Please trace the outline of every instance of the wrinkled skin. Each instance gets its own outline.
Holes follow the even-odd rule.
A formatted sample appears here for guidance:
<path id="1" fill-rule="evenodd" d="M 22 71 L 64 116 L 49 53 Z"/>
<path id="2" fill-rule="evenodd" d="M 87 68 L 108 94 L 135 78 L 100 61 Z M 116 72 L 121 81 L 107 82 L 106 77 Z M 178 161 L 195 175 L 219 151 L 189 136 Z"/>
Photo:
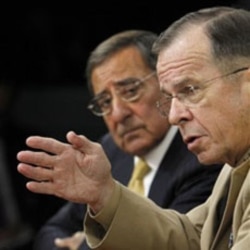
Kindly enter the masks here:
<path id="1" fill-rule="evenodd" d="M 115 92 L 115 84 L 133 78 L 142 79 L 153 71 L 147 66 L 137 48 L 129 47 L 118 51 L 98 66 L 92 71 L 92 83 L 95 94 L 96 95 L 105 90 L 112 94 L 112 108 L 111 112 L 103 117 L 104 121 L 116 144 L 124 151 L 131 154 L 139 156 L 144 155 L 160 142 L 170 127 L 169 123 L 160 116 L 155 104 L 159 99 L 161 94 L 157 77 L 156 75 L 152 76 L 142 84 L 142 94 L 139 100 L 132 102 L 124 102 Z"/>
<path id="2" fill-rule="evenodd" d="M 60 142 L 54 139 L 36 136 L 29 137 L 26 142 L 28 146 L 39 151 L 22 151 L 18 153 L 17 158 L 21 163 L 18 166 L 18 171 L 28 178 L 34 180 L 27 183 L 27 187 L 31 192 L 53 195 L 60 197 L 73 202 L 83 203 L 87 203 L 94 212 L 99 212 L 112 194 L 114 186 L 114 181 L 111 175 L 111 166 L 103 150 L 99 144 L 89 141 L 86 137 L 77 135 L 73 132 L 68 132 L 67 137 L 69 144 Z"/>
<path id="3" fill-rule="evenodd" d="M 250 102 L 249 98 L 250 94 L 250 69 L 246 70 L 239 73 L 232 78 L 219 76 L 229 72 L 222 72 L 214 62 L 210 52 L 210 44 L 202 29 L 188 29 L 183 33 L 168 47 L 164 49 L 159 55 L 157 65 L 157 71 L 160 83 L 160 87 L 163 92 L 176 96 L 177 92 L 183 82 L 194 83 L 201 86 L 203 82 L 216 78 L 215 80 L 209 82 L 203 92 L 201 100 L 192 107 L 187 107 L 177 98 L 173 97 L 168 118 L 170 123 L 178 126 L 183 138 L 189 150 L 196 154 L 200 162 L 204 164 L 225 163 L 235 166 L 249 147 L 250 143 L 250 138 L 246 131 L 249 131 L 250 123 Z M 250 64 L 243 61 L 240 68 Z M 197 39 L 189 39 L 194 36 Z M 234 67 L 231 71 L 236 70 Z"/>

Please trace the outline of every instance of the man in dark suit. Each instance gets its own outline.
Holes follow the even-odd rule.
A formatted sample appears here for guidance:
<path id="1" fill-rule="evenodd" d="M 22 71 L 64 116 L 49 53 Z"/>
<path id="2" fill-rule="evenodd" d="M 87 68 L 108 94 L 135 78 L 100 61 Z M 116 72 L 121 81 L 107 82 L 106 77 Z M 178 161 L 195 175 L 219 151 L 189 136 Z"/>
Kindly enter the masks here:
<path id="1" fill-rule="evenodd" d="M 159 85 L 155 73 L 156 60 L 155 55 L 151 53 L 151 46 L 157 36 L 151 32 L 138 30 L 134 31 L 127 31 L 116 34 L 102 43 L 92 52 L 88 61 L 86 72 L 90 89 L 94 96 L 89 107 L 94 114 L 102 116 L 110 132 L 101 138 L 100 142 L 112 165 L 112 173 L 114 178 L 123 184 L 127 185 L 133 172 L 134 164 L 140 156 L 145 159 L 151 170 L 145 177 L 143 181 L 144 187 L 144 195 L 151 199 L 160 206 L 177 210 L 184 213 L 206 200 L 210 194 L 214 183 L 221 168 L 220 164 L 214 167 L 202 166 L 194 155 L 188 151 L 176 127 L 170 126 L 168 122 L 164 123 L 157 110 L 155 104 L 160 95 Z M 57 249 L 64 246 L 73 249 L 72 244 L 80 245 L 77 239 L 70 235 L 83 230 L 83 218 L 86 211 L 86 206 L 69 202 L 58 211 L 41 229 L 36 238 L 34 246 L 34 250 Z M 84 241 L 79 249 L 89 249 Z M 56 247 L 54 242 L 57 237 Z"/>

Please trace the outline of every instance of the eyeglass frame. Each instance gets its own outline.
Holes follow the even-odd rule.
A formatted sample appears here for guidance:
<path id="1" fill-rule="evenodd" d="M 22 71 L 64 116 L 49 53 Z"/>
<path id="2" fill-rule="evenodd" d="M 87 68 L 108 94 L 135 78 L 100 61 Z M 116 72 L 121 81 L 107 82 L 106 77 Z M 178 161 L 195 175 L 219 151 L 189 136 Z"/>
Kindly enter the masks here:
<path id="1" fill-rule="evenodd" d="M 230 72 L 213 78 L 208 80 L 203 81 L 203 82 L 198 85 L 196 84 L 195 86 L 191 84 L 189 84 L 183 87 L 181 91 L 178 93 L 174 95 L 163 93 L 162 98 L 163 99 L 156 101 L 156 106 L 161 116 L 167 118 L 169 115 L 171 104 L 173 98 L 176 98 L 183 104 L 187 107 L 191 107 L 185 103 L 185 100 L 187 100 L 189 94 L 195 95 L 195 91 L 196 91 L 196 95 L 198 90 L 200 91 L 205 90 L 206 87 L 205 84 L 222 78 L 230 76 L 249 69 L 250 68 L 245 66 L 237 69 Z M 189 100 L 191 104 L 195 104 L 199 102 L 202 98 L 195 102 L 192 102 Z M 164 106 L 165 108 L 167 104 L 168 105 L 168 109 L 163 109 Z M 184 91 L 184 88 L 186 88 L 186 91 Z M 200 86 L 204 85 L 203 86 L 203 87 Z"/>
<path id="2" fill-rule="evenodd" d="M 92 98 L 89 103 L 87 107 L 94 115 L 99 116 L 103 116 L 107 115 L 112 111 L 112 107 L 110 103 L 110 106 L 106 111 L 102 112 L 96 112 L 95 110 L 97 103 L 98 100 L 104 96 L 109 96 L 111 102 L 112 98 L 112 97 L 111 93 L 106 90 L 103 91 Z M 125 86 L 127 85 L 125 84 L 120 84 L 122 85 L 115 89 L 115 93 L 118 94 L 121 99 L 122 100 L 129 103 L 130 102 L 134 102 L 140 99 L 142 94 L 143 93 L 138 91 L 138 93 L 130 98 L 126 98 L 123 96 L 121 94 L 122 91 L 118 89 L 120 87 Z M 156 71 L 153 71 L 144 77 L 140 79 L 136 79 L 133 84 L 134 84 L 133 87 L 136 87 L 138 90 L 145 82 L 145 81 L 156 75 Z M 120 83 L 116 84 L 119 85 L 119 84 Z M 101 111 L 101 106 L 100 109 Z"/>

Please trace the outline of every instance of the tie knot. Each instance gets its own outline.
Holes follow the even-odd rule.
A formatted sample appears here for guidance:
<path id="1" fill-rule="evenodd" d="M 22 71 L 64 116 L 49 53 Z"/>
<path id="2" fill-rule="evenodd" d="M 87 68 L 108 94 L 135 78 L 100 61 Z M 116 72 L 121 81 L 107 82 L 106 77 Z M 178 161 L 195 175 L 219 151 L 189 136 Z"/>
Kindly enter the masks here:
<path id="1" fill-rule="evenodd" d="M 135 179 L 137 179 L 142 180 L 146 174 L 150 171 L 150 168 L 147 163 L 143 159 L 139 159 L 135 166 L 134 175 Z"/>

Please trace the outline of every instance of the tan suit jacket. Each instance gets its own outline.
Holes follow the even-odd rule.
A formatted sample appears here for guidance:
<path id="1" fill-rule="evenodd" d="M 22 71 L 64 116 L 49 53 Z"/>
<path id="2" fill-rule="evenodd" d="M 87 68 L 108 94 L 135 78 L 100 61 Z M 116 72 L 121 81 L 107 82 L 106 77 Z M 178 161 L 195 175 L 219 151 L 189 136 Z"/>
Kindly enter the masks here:
<path id="1" fill-rule="evenodd" d="M 222 250 L 226 249 L 241 250 L 246 250 L 250 249 L 250 158 L 235 169 L 225 165 L 215 184 L 212 194 L 205 203 L 195 208 L 185 215 L 181 214 L 169 209 L 165 210 L 160 208 L 147 199 L 142 198 L 133 193 L 126 188 L 117 183 L 115 191 L 109 205 L 103 209 L 100 213 L 94 216 L 87 215 L 85 219 L 85 227 L 88 244 L 94 249 L 139 250 L 149 250 L 153 249 L 162 250 Z M 219 223 L 217 215 L 219 202 L 228 188 L 229 184 L 229 189 L 227 201 L 224 213 L 221 221 Z M 228 248 L 229 242 L 233 242 L 232 248 Z"/>

